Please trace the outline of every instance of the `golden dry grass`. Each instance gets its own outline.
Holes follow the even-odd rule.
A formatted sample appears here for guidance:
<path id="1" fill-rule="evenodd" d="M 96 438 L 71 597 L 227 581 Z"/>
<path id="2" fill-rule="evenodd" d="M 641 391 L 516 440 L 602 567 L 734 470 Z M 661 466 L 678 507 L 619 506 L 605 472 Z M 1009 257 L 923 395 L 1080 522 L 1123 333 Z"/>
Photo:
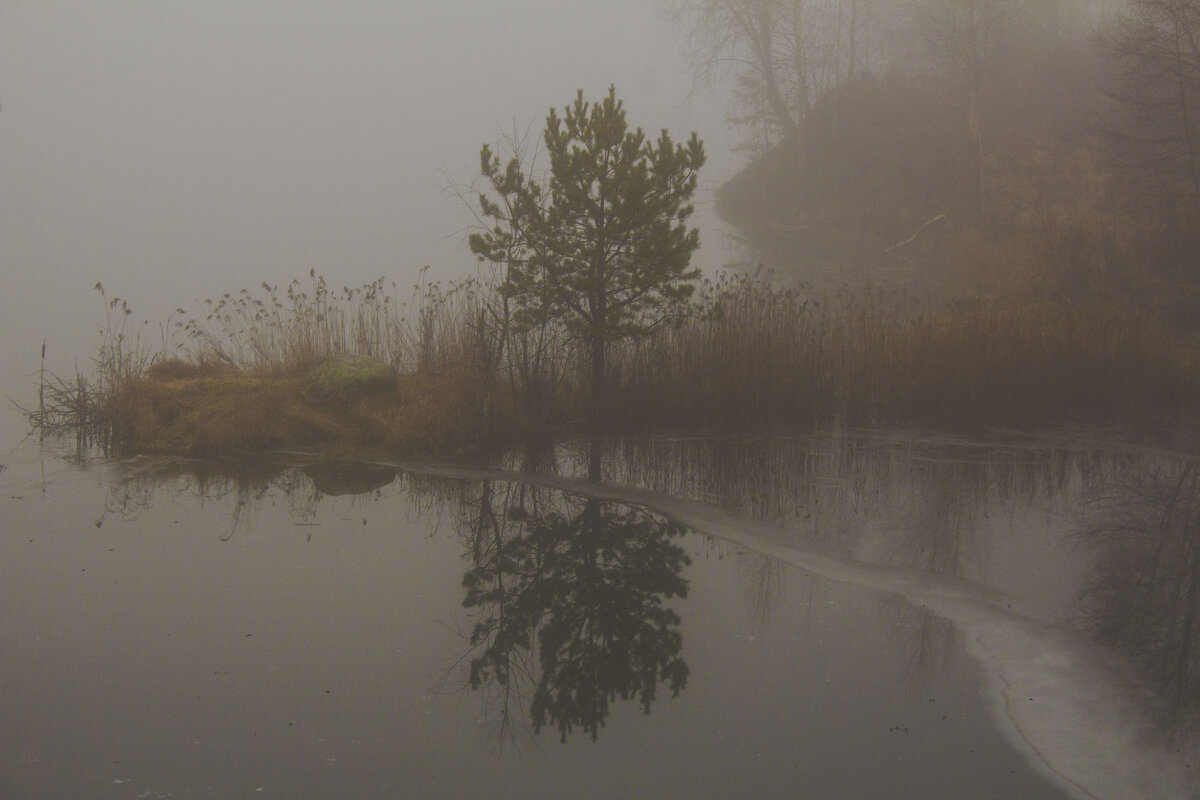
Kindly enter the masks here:
<path id="1" fill-rule="evenodd" d="M 705 289 L 698 312 L 682 324 L 612 347 L 608 422 L 615 433 L 644 429 L 723 430 L 781 424 L 999 424 L 1028 427 L 1065 422 L 1123 423 L 1163 412 L 1193 414 L 1200 399 L 1200 342 L 1194 330 L 1169 325 L 1144 304 L 1130 309 L 1117 298 L 1064 304 L 1041 297 L 976 299 L 918 314 L 892 299 L 868 293 L 818 301 L 747 277 L 728 277 Z M 487 286 L 474 284 L 467 291 L 433 292 L 393 329 L 408 332 L 385 348 L 402 371 L 390 390 L 363 396 L 328 398 L 309 392 L 311 359 L 344 349 L 349 343 L 335 340 L 318 347 L 306 332 L 302 346 L 280 350 L 304 355 L 240 365 L 211 345 L 157 361 L 143 369 L 109 370 L 105 381 L 64 384 L 69 418 L 106 427 L 91 439 L 118 453 L 182 453 L 203 456 L 285 448 L 380 450 L 393 454 L 430 453 L 572 432 L 586 417 L 588 383 L 580 350 L 551 329 L 542 339 L 496 329 Z M 278 343 L 287 331 L 261 332 Z"/>
<path id="2" fill-rule="evenodd" d="M 464 393 L 450 381 L 409 377 L 398 378 L 395 389 L 359 397 L 319 401 L 308 392 L 308 372 L 300 370 L 280 374 L 223 372 L 179 378 L 152 374 L 129 381 L 120 389 L 118 450 L 129 453 L 179 453 L 203 457 L 287 448 L 382 450 L 392 453 L 426 452 L 435 447 L 463 443 L 479 429 L 464 419 Z"/>
<path id="3" fill-rule="evenodd" d="M 1038 299 L 975 301 L 912 316 L 870 294 L 821 305 L 804 301 L 798 294 L 738 280 L 718 293 L 723 314 L 716 321 L 698 320 L 642 343 L 619 359 L 617 415 L 623 426 L 722 427 L 783 423 L 806 424 L 840 421 L 852 424 L 923 423 L 935 424 L 988 423 L 1035 425 L 1080 421 L 1119 422 L 1167 411 L 1195 412 L 1200 395 L 1200 342 L 1195 334 L 1171 329 L 1144 311 L 1123 308 L 1117 300 L 1066 305 Z"/>

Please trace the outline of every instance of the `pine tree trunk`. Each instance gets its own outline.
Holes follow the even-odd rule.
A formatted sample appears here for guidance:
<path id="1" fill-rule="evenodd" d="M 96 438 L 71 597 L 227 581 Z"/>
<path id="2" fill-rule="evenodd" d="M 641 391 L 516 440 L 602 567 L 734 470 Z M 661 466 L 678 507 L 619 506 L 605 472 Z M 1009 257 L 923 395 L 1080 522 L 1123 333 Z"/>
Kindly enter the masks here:
<path id="1" fill-rule="evenodd" d="M 602 330 L 594 330 L 591 336 L 591 421 L 593 430 L 597 431 L 605 424 L 607 415 L 606 388 L 605 338 Z"/>

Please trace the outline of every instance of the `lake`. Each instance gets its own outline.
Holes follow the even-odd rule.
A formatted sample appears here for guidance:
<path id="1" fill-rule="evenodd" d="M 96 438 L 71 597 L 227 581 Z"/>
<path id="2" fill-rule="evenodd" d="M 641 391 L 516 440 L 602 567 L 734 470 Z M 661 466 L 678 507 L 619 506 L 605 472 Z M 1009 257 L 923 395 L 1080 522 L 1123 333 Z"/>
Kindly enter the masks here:
<path id="1" fill-rule="evenodd" d="M 0 796 L 17 798 L 298 797 L 943 798 L 1196 797 L 1194 652 L 1200 489 L 1193 462 L 1174 452 L 1095 436 L 951 438 L 916 431 L 832 431 L 737 437 L 645 437 L 605 443 L 601 453 L 571 442 L 462 463 L 354 464 L 289 453 L 251 462 L 138 459 L 80 465 L 29 443 L 8 454 L 0 480 Z"/>

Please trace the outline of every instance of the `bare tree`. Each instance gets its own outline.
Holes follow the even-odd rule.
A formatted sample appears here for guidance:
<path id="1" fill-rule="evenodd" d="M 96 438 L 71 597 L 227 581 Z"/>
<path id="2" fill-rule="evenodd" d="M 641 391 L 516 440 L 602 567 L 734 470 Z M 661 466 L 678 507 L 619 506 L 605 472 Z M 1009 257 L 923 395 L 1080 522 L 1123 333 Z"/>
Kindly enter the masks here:
<path id="1" fill-rule="evenodd" d="M 732 76 L 734 82 L 733 119 L 751 129 L 750 147 L 761 152 L 783 141 L 800 139 L 808 113 L 824 95 L 871 70 L 878 53 L 872 33 L 876 20 L 897 4 L 888 0 L 676 0 L 670 4 L 671 13 L 687 30 L 689 53 L 701 84 Z"/>
<path id="2" fill-rule="evenodd" d="M 1032 15 L 1034 24 L 1038 25 L 1044 30 L 1056 36 L 1093 35 L 1115 18 L 1124 0 L 1041 0 L 1041 2 L 1027 2 L 1024 7 Z"/>
<path id="3" fill-rule="evenodd" d="M 987 219 L 987 155 L 989 144 L 988 98 L 1003 37 L 1010 31 L 1024 4 L 1023 0 L 927 0 L 917 11 L 917 23 L 923 43 L 933 63 L 966 96 L 967 128 L 971 140 L 974 179 L 976 186 L 976 214 L 981 223 Z"/>
<path id="4" fill-rule="evenodd" d="M 1117 133 L 1125 165 L 1141 191 L 1177 201 L 1188 214 L 1200 216 L 1200 0 L 1131 0 L 1108 42 L 1120 76 L 1111 94 L 1126 110 L 1125 127 Z"/>

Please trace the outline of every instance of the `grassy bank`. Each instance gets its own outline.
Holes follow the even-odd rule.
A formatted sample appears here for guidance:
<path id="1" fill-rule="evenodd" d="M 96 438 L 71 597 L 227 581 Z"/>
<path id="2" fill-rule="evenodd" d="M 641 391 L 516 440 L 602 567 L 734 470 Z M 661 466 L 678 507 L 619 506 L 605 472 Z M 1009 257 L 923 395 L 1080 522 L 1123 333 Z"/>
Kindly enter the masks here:
<path id="1" fill-rule="evenodd" d="M 275 373 L 227 371 L 180 378 L 167 377 L 152 367 L 147 374 L 124 383 L 114 401 L 120 408 L 112 449 L 120 453 L 183 453 L 200 456 L 294 448 L 412 453 L 471 444 L 480 434 L 462 405 L 463 395 L 451 381 L 400 375 L 390 390 L 357 397 L 321 398 L 313 395 L 310 370 L 298 369 Z M 172 367 L 178 362 L 163 362 Z"/>
<path id="2" fill-rule="evenodd" d="M 585 358 L 567 332 L 552 323 L 520 328 L 505 315 L 503 298 L 484 281 L 422 287 L 403 303 L 379 282 L 334 294 L 316 274 L 280 293 L 271 285 L 205 303 L 203 316 L 180 311 L 160 349 L 152 351 L 124 335 L 124 305 L 110 300 L 109 334 L 95 361 L 95 376 L 49 380 L 31 422 L 44 431 L 72 431 L 108 453 L 179 453 L 210 455 L 281 448 L 378 450 L 405 455 L 480 447 L 535 435 L 562 435 L 583 429 L 588 405 Z M 1061 305 L 1042 300 L 975 300 L 917 314 L 886 296 L 867 294 L 814 300 L 753 278 L 728 276 L 703 288 L 689 321 L 615 348 L 605 424 L 613 434 L 648 429 L 729 430 L 780 424 L 805 426 L 825 423 L 1042 426 L 1068 422 L 1121 423 L 1167 413 L 1193 414 L 1200 392 L 1200 344 L 1194 334 L 1172 329 L 1146 311 L 1124 308 L 1118 300 Z M 370 354 L 392 365 L 395 383 L 371 394 L 329 397 L 313 391 L 313 366 L 328 355 Z"/>

